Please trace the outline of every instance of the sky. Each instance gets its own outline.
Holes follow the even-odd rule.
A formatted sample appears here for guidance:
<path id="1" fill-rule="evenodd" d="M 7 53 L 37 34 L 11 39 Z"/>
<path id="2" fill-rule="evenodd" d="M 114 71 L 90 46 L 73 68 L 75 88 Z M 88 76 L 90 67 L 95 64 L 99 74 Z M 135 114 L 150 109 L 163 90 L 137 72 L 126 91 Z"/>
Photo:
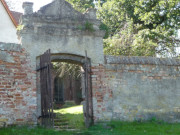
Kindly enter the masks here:
<path id="1" fill-rule="evenodd" d="M 11 9 L 12 10 L 20 12 L 23 12 L 22 5 L 23 2 L 33 2 L 34 3 L 33 7 L 34 11 L 36 11 L 40 9 L 40 7 L 41 7 L 53 1 L 51 0 L 4 0 L 8 2 L 6 3 L 11 3 L 10 7 Z"/>

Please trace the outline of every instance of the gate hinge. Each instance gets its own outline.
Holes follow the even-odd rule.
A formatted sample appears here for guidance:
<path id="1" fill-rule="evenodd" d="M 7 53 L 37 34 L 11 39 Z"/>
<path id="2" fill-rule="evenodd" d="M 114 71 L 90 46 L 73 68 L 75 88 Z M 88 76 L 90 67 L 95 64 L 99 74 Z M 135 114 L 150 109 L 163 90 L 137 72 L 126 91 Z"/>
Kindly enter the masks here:
<path id="1" fill-rule="evenodd" d="M 49 66 L 46 66 L 36 69 L 36 71 L 42 70 L 48 67 Z"/>

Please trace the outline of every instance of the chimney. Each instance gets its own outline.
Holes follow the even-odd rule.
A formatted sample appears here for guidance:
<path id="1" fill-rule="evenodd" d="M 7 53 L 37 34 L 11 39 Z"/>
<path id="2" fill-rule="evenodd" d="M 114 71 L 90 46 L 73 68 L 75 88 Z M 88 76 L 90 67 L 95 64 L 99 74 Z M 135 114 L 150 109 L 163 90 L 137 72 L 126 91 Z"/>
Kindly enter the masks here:
<path id="1" fill-rule="evenodd" d="M 31 2 L 23 2 L 22 8 L 24 9 L 24 15 L 34 14 L 33 13 L 33 3 Z"/>

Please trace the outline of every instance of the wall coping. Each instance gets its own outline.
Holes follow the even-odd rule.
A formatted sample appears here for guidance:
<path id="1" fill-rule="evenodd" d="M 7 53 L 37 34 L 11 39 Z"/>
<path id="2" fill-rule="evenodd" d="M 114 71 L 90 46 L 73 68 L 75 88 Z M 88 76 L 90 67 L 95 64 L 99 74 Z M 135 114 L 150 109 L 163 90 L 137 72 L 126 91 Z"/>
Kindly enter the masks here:
<path id="1" fill-rule="evenodd" d="M 144 64 L 149 65 L 160 65 L 175 66 L 180 66 L 180 59 L 172 58 L 161 58 L 151 57 L 135 56 L 116 56 L 106 55 L 105 58 L 105 64 L 139 64 L 146 65 Z"/>
<path id="2" fill-rule="evenodd" d="M 0 51 L 11 51 L 20 52 L 22 50 L 22 46 L 19 44 L 12 43 L 8 43 L 0 42 Z"/>

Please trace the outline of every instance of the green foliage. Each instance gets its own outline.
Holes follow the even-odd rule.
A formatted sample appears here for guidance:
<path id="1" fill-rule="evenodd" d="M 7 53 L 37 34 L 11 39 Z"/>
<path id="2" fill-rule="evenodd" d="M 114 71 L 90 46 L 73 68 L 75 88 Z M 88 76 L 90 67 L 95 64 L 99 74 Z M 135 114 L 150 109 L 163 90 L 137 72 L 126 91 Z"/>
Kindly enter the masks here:
<path id="1" fill-rule="evenodd" d="M 82 30 L 83 30 L 83 26 L 82 25 L 78 25 L 77 29 Z"/>
<path id="2" fill-rule="evenodd" d="M 89 8 L 93 8 L 94 7 L 93 0 L 67 0 L 68 2 L 72 4 L 75 9 L 80 12 L 84 12 Z"/>
<path id="3" fill-rule="evenodd" d="M 105 32 L 105 34 L 104 39 L 108 38 L 109 34 L 109 28 L 107 27 L 108 26 L 103 23 L 101 23 L 99 27 L 100 30 L 104 30 Z"/>
<path id="4" fill-rule="evenodd" d="M 87 21 L 86 22 L 84 26 L 84 29 L 88 31 L 93 32 L 95 31 L 93 27 L 93 24 Z"/>
<path id="5" fill-rule="evenodd" d="M 53 62 L 53 67 L 56 72 L 57 75 L 62 78 L 68 75 L 74 77 L 72 78 L 79 79 L 77 78 L 81 77 L 81 73 L 80 66 L 76 64 L 74 64 L 63 62 Z"/>
<path id="6" fill-rule="evenodd" d="M 83 24 L 85 25 L 80 25 L 76 28 L 83 31 L 85 31 L 94 32 L 95 30 L 92 23 L 91 23 L 87 21 Z"/>
<path id="7" fill-rule="evenodd" d="M 177 31 L 180 27 L 180 7 L 179 0 L 121 0 L 109 0 L 101 6 L 98 11 L 98 16 L 101 21 L 109 28 L 109 38 L 104 41 L 104 45 L 105 49 L 104 50 L 105 54 L 119 55 L 123 55 L 130 56 L 128 55 L 147 56 L 155 56 L 158 54 L 162 56 L 176 56 L 175 47 L 180 46 L 180 41 L 177 37 Z"/>
<path id="8" fill-rule="evenodd" d="M 67 1 L 71 4 L 72 4 L 74 8 L 78 11 L 83 13 L 84 12 L 89 8 L 94 8 L 95 6 L 93 2 L 95 0 L 65 0 Z M 108 0 L 102 0 L 101 1 L 105 2 Z"/>

